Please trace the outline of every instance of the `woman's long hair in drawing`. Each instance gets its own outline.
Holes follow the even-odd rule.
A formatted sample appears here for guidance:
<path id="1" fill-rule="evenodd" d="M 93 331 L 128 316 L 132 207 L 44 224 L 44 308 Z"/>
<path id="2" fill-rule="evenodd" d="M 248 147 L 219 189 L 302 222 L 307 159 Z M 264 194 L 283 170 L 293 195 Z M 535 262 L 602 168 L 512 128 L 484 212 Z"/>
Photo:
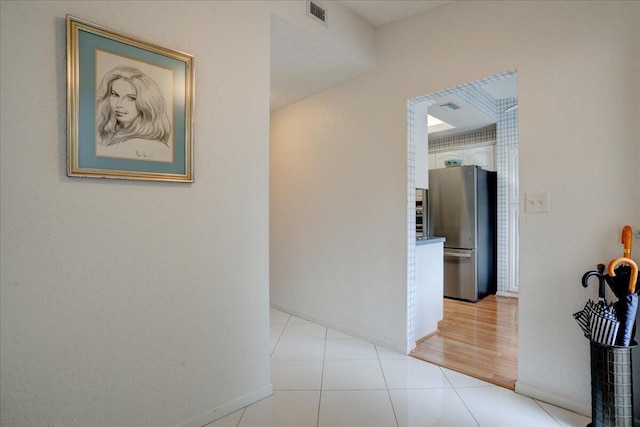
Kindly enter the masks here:
<path id="1" fill-rule="evenodd" d="M 111 146 L 135 138 L 159 141 L 167 145 L 171 132 L 171 124 L 166 114 L 164 97 L 155 81 L 134 67 L 118 66 L 109 71 L 102 79 L 97 94 L 97 130 L 100 145 Z M 116 120 L 116 116 L 110 105 L 110 97 L 113 83 L 118 79 L 122 79 L 130 83 L 136 91 L 136 99 L 135 103 L 139 114 L 126 128 Z"/>

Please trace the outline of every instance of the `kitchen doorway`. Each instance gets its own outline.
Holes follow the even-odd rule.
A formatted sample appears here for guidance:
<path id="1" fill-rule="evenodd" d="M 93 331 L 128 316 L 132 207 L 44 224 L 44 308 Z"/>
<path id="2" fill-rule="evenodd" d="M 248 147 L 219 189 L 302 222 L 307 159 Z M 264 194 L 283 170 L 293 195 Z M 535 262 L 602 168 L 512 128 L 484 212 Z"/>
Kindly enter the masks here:
<path id="1" fill-rule="evenodd" d="M 497 293 L 489 302 L 505 301 L 515 308 L 516 325 L 514 343 L 517 343 L 518 253 L 518 224 L 519 206 L 518 183 L 518 118 L 517 71 L 509 71 L 411 99 L 408 103 L 408 192 L 410 196 L 415 186 L 415 174 L 423 168 L 429 169 L 443 167 L 445 161 L 453 158 L 461 160 L 465 164 L 476 164 L 486 169 L 497 171 Z M 410 343 L 422 338 L 415 336 L 415 315 L 411 301 L 417 285 L 412 272 L 415 265 L 415 255 L 410 249 L 408 263 L 408 311 Z M 461 314 L 459 310 L 448 310 L 442 325 Z M 512 363 L 507 357 L 496 354 L 492 363 L 499 365 L 504 358 L 504 363 Z M 429 132 L 435 117 L 442 121 L 435 124 L 439 130 L 435 132 Z M 470 119 L 464 120 L 454 114 L 468 111 Z M 456 301 L 452 303 L 445 299 L 445 305 L 450 307 L 457 304 L 475 304 Z M 408 247 L 415 245 L 414 236 L 409 232 Z M 426 153 L 418 147 L 426 140 L 428 148 Z M 410 224 L 414 211 L 409 208 L 408 215 Z M 485 322 L 474 326 L 479 329 L 487 326 Z M 496 315 L 492 317 L 497 322 L 501 321 L 501 316 Z M 455 351 L 456 346 L 449 346 L 446 351 Z M 514 353 L 517 360 L 517 346 Z"/>

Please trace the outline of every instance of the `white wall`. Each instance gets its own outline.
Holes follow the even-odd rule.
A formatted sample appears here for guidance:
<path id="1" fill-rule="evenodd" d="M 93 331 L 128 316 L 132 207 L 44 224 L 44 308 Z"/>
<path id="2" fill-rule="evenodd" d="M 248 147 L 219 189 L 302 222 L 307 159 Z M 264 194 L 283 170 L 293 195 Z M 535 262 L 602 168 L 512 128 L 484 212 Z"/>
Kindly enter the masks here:
<path id="1" fill-rule="evenodd" d="M 269 8 L 264 2 L 1 2 L 1 10 L 1 282 L 1 424 L 9 426 L 199 426 L 270 393 L 268 311 L 268 218 Z M 195 55 L 196 78 L 195 119 L 195 184 L 179 184 L 68 178 L 65 171 L 66 125 L 65 17 L 66 13 Z"/>
<path id="2" fill-rule="evenodd" d="M 387 101 L 377 90 L 366 91 L 371 86 L 369 74 L 335 90 L 330 90 L 272 114 L 271 133 L 270 217 L 271 301 L 273 305 L 342 330 L 403 351 L 407 348 L 403 337 L 406 329 L 406 172 L 404 166 L 406 159 L 406 128 L 403 135 L 392 135 L 391 128 L 377 125 L 394 121 L 404 123 L 404 100 L 400 101 L 396 113 L 379 107 Z"/>
<path id="3" fill-rule="evenodd" d="M 378 30 L 378 65 L 375 71 L 276 112 L 271 119 L 271 202 L 270 207 L 271 303 L 403 349 L 407 335 L 407 248 L 406 100 L 418 96 L 509 70 L 518 70 L 519 95 L 520 190 L 524 192 L 551 192 L 551 213 L 521 215 L 520 317 L 518 391 L 585 413 L 590 414 L 589 347 L 572 317 L 596 291 L 579 286 L 580 275 L 600 260 L 620 255 L 619 232 L 624 223 L 640 228 L 639 172 L 639 41 L 640 3 L 634 2 L 458 2 Z"/>

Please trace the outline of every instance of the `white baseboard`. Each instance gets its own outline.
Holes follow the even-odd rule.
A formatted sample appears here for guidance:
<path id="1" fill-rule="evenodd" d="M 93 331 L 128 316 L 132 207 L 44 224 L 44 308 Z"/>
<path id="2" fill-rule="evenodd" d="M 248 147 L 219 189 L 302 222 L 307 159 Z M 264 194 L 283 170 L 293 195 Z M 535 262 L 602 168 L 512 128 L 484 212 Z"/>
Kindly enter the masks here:
<path id="1" fill-rule="evenodd" d="M 587 417 L 591 417 L 591 402 L 578 401 L 543 390 L 531 385 L 529 385 L 517 380 L 515 390 L 517 393 L 565 409 Z"/>
<path id="2" fill-rule="evenodd" d="M 319 318 L 305 314 L 276 303 L 271 302 L 271 307 L 295 316 L 329 328 L 380 346 L 406 355 L 415 347 L 415 342 L 413 342 L 411 348 L 408 349 L 400 344 L 387 341 L 382 339 L 358 332 Z"/>
<path id="3" fill-rule="evenodd" d="M 173 427 L 201 427 L 219 419 L 253 403 L 272 395 L 273 393 L 272 385 L 271 384 L 241 397 L 233 400 L 213 409 L 182 422 Z"/>
<path id="4" fill-rule="evenodd" d="M 501 291 L 496 293 L 497 296 L 507 297 L 514 298 L 519 298 L 519 294 L 518 293 L 510 292 L 503 292 Z"/>

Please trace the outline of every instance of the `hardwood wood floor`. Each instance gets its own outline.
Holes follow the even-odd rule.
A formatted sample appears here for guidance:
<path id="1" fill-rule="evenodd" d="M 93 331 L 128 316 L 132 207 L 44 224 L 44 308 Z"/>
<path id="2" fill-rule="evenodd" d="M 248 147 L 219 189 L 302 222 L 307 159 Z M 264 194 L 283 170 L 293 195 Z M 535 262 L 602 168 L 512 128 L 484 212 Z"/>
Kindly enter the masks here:
<path id="1" fill-rule="evenodd" d="M 439 330 L 436 334 L 426 338 L 418 344 L 411 354 L 412 356 L 461 373 L 513 390 L 517 374 L 518 299 L 491 295 L 476 303 L 464 302 L 445 298 L 443 320 L 439 322 Z"/>

